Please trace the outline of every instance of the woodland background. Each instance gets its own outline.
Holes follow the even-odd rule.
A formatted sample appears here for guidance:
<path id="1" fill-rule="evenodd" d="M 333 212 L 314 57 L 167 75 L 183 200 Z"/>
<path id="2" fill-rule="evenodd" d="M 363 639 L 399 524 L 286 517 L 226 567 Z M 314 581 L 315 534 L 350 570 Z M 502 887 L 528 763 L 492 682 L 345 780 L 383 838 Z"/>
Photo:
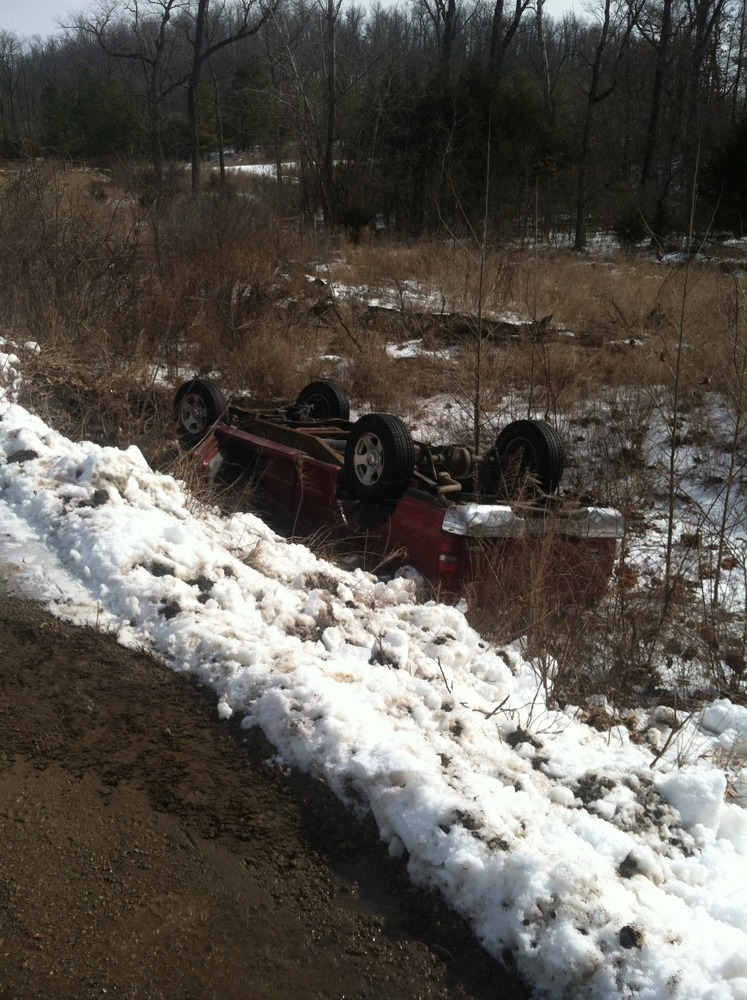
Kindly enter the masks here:
<path id="1" fill-rule="evenodd" d="M 127 161 L 142 199 L 158 199 L 174 182 L 175 162 L 192 159 L 192 191 L 205 184 L 204 163 L 209 154 L 222 169 L 240 154 L 274 164 L 282 209 L 357 237 L 368 227 L 410 239 L 443 230 L 509 239 L 537 235 L 585 249 L 591 233 L 610 231 L 626 246 L 646 239 L 663 249 L 671 238 L 743 233 L 747 211 L 747 128 L 745 74 L 746 0 L 592 0 L 584 16 L 547 17 L 542 0 L 433 0 L 366 7 L 349 0 L 105 0 L 72 19 L 61 37 L 24 39 L 0 30 L 0 157 L 55 157 L 115 170 Z"/>

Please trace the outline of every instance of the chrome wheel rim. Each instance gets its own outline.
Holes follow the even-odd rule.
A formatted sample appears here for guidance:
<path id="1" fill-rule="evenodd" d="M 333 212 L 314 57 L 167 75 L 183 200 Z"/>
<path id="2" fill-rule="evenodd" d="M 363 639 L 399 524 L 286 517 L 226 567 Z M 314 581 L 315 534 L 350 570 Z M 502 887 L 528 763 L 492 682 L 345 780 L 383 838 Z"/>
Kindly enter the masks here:
<path id="1" fill-rule="evenodd" d="M 356 444 L 354 454 L 354 469 L 356 477 L 363 486 L 371 486 L 379 480 L 382 474 L 384 465 L 384 450 L 379 437 L 370 432 L 361 436 Z"/>
<path id="2" fill-rule="evenodd" d="M 202 398 L 197 394 L 190 393 L 185 396 L 181 403 L 179 414 L 180 424 L 187 433 L 192 434 L 199 433 L 204 430 L 207 424 L 208 420 L 207 408 Z"/>

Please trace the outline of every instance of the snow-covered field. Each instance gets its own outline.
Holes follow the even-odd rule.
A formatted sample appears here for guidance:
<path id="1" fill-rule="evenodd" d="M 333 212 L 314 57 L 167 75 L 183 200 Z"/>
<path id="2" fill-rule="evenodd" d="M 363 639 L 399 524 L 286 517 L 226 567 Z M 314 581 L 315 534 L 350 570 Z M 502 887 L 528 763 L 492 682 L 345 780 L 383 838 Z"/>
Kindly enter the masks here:
<path id="1" fill-rule="evenodd" d="M 69 441 L 13 401 L 14 357 L 0 360 L 0 492 L 0 572 L 16 589 L 40 599 L 64 618 L 114 631 L 122 644 L 146 647 L 178 671 L 191 671 L 214 688 L 222 718 L 238 713 L 246 726 L 262 726 L 284 766 L 301 768 L 322 777 L 353 809 L 372 812 L 392 854 L 404 857 L 412 878 L 441 892 L 470 922 L 484 947 L 498 959 L 510 951 L 537 998 L 747 1000 L 747 710 L 722 699 L 707 706 L 674 734 L 664 754 L 672 713 L 660 710 L 639 721 L 650 738 L 635 744 L 621 725 L 602 733 L 584 723 L 573 705 L 560 711 L 545 704 L 536 673 L 517 645 L 493 648 L 470 627 L 460 609 L 418 600 L 417 583 L 406 574 L 386 582 L 324 562 L 303 546 L 285 542 L 249 513 L 227 517 L 200 504 L 180 482 L 151 471 L 135 446 L 125 451 Z"/>

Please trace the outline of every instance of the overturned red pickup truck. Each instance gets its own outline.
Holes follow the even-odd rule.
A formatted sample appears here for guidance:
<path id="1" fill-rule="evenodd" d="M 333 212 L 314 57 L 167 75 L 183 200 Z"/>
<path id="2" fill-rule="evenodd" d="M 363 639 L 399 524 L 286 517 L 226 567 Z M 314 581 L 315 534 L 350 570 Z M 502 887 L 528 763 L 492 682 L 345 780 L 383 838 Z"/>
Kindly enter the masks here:
<path id="1" fill-rule="evenodd" d="M 179 440 L 193 455 L 202 475 L 211 482 L 230 487 L 250 483 L 252 506 L 273 516 L 275 525 L 291 536 L 321 534 L 387 569 L 408 564 L 443 591 L 525 602 L 540 591 L 545 609 L 597 601 L 607 589 L 615 561 L 617 539 L 623 535 L 623 517 L 618 511 L 564 495 L 559 489 L 565 456 L 559 434 L 544 421 L 520 420 L 508 424 L 483 456 L 459 444 L 435 445 L 414 440 L 402 419 L 387 413 L 370 413 L 351 423 L 349 398 L 336 383 L 320 380 L 306 386 L 293 404 L 259 411 L 229 403 L 216 384 L 206 379 L 192 379 L 179 387 L 174 406 Z"/>

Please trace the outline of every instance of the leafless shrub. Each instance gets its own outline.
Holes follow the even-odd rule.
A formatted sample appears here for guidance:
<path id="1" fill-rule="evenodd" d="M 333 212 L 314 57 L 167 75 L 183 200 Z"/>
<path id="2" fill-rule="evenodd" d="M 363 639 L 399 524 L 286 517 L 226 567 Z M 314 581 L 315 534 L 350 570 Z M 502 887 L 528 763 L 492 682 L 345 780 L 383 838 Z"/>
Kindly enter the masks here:
<path id="1" fill-rule="evenodd" d="M 62 433 L 75 439 L 88 439 L 102 445 L 124 447 L 136 442 L 151 465 L 158 467 L 175 444 L 170 391 L 155 382 L 147 368 L 133 366 L 123 372 L 92 371 L 72 357 L 50 349 L 39 353 L 28 353 L 21 359 L 22 380 L 19 401 L 30 408 Z"/>

